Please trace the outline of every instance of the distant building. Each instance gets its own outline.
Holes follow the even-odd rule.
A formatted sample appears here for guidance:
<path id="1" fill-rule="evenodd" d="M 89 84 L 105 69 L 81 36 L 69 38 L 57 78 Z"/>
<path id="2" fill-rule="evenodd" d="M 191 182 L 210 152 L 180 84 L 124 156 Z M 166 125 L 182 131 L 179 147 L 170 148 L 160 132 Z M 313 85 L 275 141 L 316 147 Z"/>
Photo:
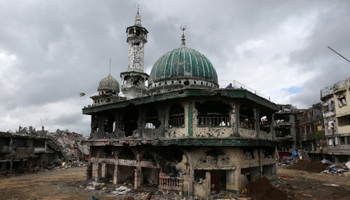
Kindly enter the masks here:
<path id="1" fill-rule="evenodd" d="M 350 93 L 349 86 L 350 78 L 348 78 L 344 81 L 341 81 L 333 85 L 333 98 L 330 99 L 328 103 L 329 110 L 332 114 L 329 118 L 328 123 L 324 123 L 327 128 L 327 147 L 324 151 L 324 153 L 334 155 L 336 161 L 348 161 L 350 158 L 350 107 L 347 102 L 350 102 Z M 326 104 L 325 107 L 324 114 L 327 114 Z M 335 112 L 335 119 L 334 116 L 334 110 Z"/>
<path id="2" fill-rule="evenodd" d="M 279 153 L 279 157 L 288 156 L 289 156 L 291 152 L 295 149 L 296 149 L 296 131 L 295 126 L 296 121 L 295 118 L 297 111 L 296 107 L 294 107 L 290 104 L 286 104 L 286 105 L 279 104 L 279 111 L 273 114 L 273 126 L 275 130 L 276 138 L 280 142 L 278 145 L 277 149 Z"/>
<path id="3" fill-rule="evenodd" d="M 14 133 L 8 132 L 0 132 L 0 171 L 6 171 L 13 172 L 27 169 L 31 169 L 35 167 L 45 167 L 60 159 L 61 161 L 84 160 L 88 158 L 89 152 L 88 146 L 82 144 L 83 136 L 73 132 L 57 130 L 54 134 L 47 131 L 42 126 L 42 130 L 36 130 L 30 126 L 29 129 L 20 126 L 18 132 Z"/>

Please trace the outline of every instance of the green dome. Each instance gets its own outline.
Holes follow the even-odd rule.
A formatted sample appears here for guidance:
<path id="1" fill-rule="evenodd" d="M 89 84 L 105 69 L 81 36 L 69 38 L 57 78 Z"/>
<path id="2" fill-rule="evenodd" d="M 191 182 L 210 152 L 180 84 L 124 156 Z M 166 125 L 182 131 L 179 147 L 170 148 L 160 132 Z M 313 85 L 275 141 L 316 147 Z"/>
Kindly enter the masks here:
<path id="1" fill-rule="evenodd" d="M 215 69 L 209 60 L 204 55 L 199 52 L 195 50 L 182 45 L 182 46 L 167 53 L 158 59 L 158 60 L 153 67 L 149 78 L 150 84 L 164 80 L 173 79 L 183 78 L 188 79 L 198 79 L 205 80 L 214 84 L 218 86 L 218 81 L 217 74 Z"/>
<path id="2" fill-rule="evenodd" d="M 101 90 L 112 90 L 119 91 L 119 84 L 117 80 L 115 80 L 109 73 L 109 75 L 101 80 L 98 87 L 98 91 Z"/>

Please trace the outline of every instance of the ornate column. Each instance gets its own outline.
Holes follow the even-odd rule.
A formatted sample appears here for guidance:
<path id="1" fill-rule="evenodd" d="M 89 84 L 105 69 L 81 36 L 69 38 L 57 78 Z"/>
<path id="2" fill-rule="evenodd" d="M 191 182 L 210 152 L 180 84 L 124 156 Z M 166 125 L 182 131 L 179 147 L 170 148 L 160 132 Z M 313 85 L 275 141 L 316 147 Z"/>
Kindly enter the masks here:
<path id="1" fill-rule="evenodd" d="M 98 181 L 101 179 L 101 170 L 100 172 L 101 168 L 101 167 L 99 163 L 94 163 L 95 171 L 95 180 Z"/>
<path id="2" fill-rule="evenodd" d="M 118 161 L 116 161 L 116 165 L 115 163 L 114 167 L 113 180 L 113 184 L 117 184 L 118 182 Z"/>
<path id="3" fill-rule="evenodd" d="M 137 169 L 135 169 L 135 176 L 134 185 L 134 189 L 138 189 L 136 188 L 141 187 L 141 180 L 142 176 L 141 165 L 141 157 L 140 153 L 137 153 L 136 157 L 137 161 Z"/>

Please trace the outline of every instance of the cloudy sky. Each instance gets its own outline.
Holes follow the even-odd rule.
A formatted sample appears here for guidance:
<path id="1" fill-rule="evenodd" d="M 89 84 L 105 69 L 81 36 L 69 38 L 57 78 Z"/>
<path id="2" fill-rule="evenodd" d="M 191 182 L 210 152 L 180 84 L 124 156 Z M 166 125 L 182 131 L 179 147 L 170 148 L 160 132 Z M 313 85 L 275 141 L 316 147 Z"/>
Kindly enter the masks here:
<path id="1" fill-rule="evenodd" d="M 319 101 L 320 89 L 350 77 L 350 63 L 327 48 L 329 46 L 350 60 L 350 1 L 261 1 L 218 0 L 214 1 L 194 0 L 159 1 L 69 0 L 35 1 L 27 0 L 23 1 L 1 0 L 0 7 L 0 131 L 17 130 L 19 125 L 23 127 L 32 126 L 38 129 L 42 124 L 51 131 L 66 129 L 89 135 L 90 117 L 82 115 L 81 108 L 93 103 L 89 97 L 97 94 L 97 87 L 100 80 L 108 75 L 110 58 L 112 60 L 111 75 L 120 81 L 120 72 L 127 70 L 127 61 L 128 45 L 126 41 L 126 27 L 133 25 L 134 17 L 136 13 L 136 4 L 140 2 L 140 14 L 142 18 L 142 25 L 149 30 L 148 41 L 145 47 L 145 70 L 148 74 L 156 60 L 165 53 L 180 46 L 181 32 L 180 25 L 188 27 L 185 33 L 187 46 L 197 50 L 210 59 L 217 72 L 222 87 L 235 80 L 271 98 L 273 102 L 281 104 L 292 103 L 299 108 L 307 108 Z M 87 93 L 83 98 L 78 95 L 82 92 Z"/>

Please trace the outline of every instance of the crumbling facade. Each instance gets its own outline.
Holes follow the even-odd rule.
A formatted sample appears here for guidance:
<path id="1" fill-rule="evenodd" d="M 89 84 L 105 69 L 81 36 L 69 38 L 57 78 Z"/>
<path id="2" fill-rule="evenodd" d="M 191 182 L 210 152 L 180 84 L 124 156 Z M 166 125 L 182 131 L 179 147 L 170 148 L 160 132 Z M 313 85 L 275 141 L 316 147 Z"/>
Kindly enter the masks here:
<path id="1" fill-rule="evenodd" d="M 321 90 L 321 97 L 323 108 L 324 123 L 325 131 L 325 143 L 327 143 L 327 146 L 323 148 L 322 153 L 327 155 L 328 157 L 332 156 L 330 159 L 337 162 L 337 161 L 344 162 L 350 160 L 350 108 L 347 104 L 350 100 L 350 93 L 349 86 L 350 78 L 348 78 L 344 81 L 340 81 L 331 86 Z"/>
<path id="2" fill-rule="evenodd" d="M 280 141 L 277 148 L 279 155 L 279 157 L 288 156 L 289 156 L 292 151 L 296 148 L 296 131 L 295 126 L 296 121 L 295 118 L 297 111 L 296 107 L 294 107 L 290 104 L 286 104 L 286 105 L 279 104 L 279 111 L 273 114 L 273 124 L 276 136 L 276 139 Z"/>
<path id="3" fill-rule="evenodd" d="M 30 126 L 28 130 L 26 127 L 22 128 L 21 125 L 16 133 L 6 132 L 0 132 L 0 171 L 7 171 L 11 173 L 17 171 L 21 172 L 25 169 L 31 169 L 35 167 L 45 167 L 59 160 L 63 161 L 80 160 L 87 160 L 89 152 L 88 146 L 82 143 L 83 139 L 82 135 L 73 132 L 57 130 L 54 134 L 47 131 L 42 126 L 42 130 L 36 130 Z"/>
<path id="4" fill-rule="evenodd" d="M 102 178 L 112 178 L 114 184 L 121 183 L 128 180 L 133 182 L 135 189 L 146 183 L 158 185 L 159 189 L 164 193 L 174 191 L 191 198 L 195 195 L 206 197 L 213 193 L 225 190 L 237 193 L 243 190 L 247 183 L 263 176 L 271 178 L 276 177 L 275 153 L 276 137 L 272 123 L 274 113 L 278 110 L 278 106 L 270 101 L 242 88 L 231 88 L 225 89 L 219 88 L 216 71 L 209 59 L 196 50 L 186 47 L 184 34 L 180 47 L 165 54 L 157 60 L 149 76 L 143 72 L 143 46 L 146 42 L 148 32 L 141 24 L 141 18 L 137 12 L 134 25 L 127 28 L 127 34 L 129 46 L 129 63 L 127 72 L 121 72 L 122 84 L 121 88 L 125 98 L 119 98 L 118 93 L 113 94 L 108 102 L 102 99 L 103 104 L 93 102 L 93 104 L 83 108 L 83 114 L 91 115 L 91 134 L 89 140 L 84 142 L 90 146 L 90 156 L 87 171 L 87 179 L 94 177 L 98 180 Z M 116 80 L 110 78 L 109 87 L 104 89 L 109 91 L 118 90 Z M 104 166 L 105 173 L 101 174 Z M 147 79 L 148 85 L 144 85 Z"/>
<path id="5" fill-rule="evenodd" d="M 300 109 L 296 115 L 297 120 L 296 125 L 296 130 L 298 134 L 299 147 L 303 150 L 308 153 L 309 157 L 314 160 L 322 160 L 323 158 L 320 153 L 323 148 L 326 144 L 324 142 L 324 130 L 322 112 L 322 103 L 318 103 L 313 105 L 308 109 Z"/>
<path id="6" fill-rule="evenodd" d="M 308 109 L 298 109 L 296 115 L 296 128 L 298 144 L 299 147 L 307 152 L 312 160 L 318 160 L 327 159 L 336 162 L 347 162 L 350 158 L 350 109 L 347 103 L 350 99 L 349 86 L 350 79 L 349 78 L 344 81 L 340 81 L 331 86 L 326 87 L 320 90 L 320 98 L 321 102 L 313 105 Z"/>

